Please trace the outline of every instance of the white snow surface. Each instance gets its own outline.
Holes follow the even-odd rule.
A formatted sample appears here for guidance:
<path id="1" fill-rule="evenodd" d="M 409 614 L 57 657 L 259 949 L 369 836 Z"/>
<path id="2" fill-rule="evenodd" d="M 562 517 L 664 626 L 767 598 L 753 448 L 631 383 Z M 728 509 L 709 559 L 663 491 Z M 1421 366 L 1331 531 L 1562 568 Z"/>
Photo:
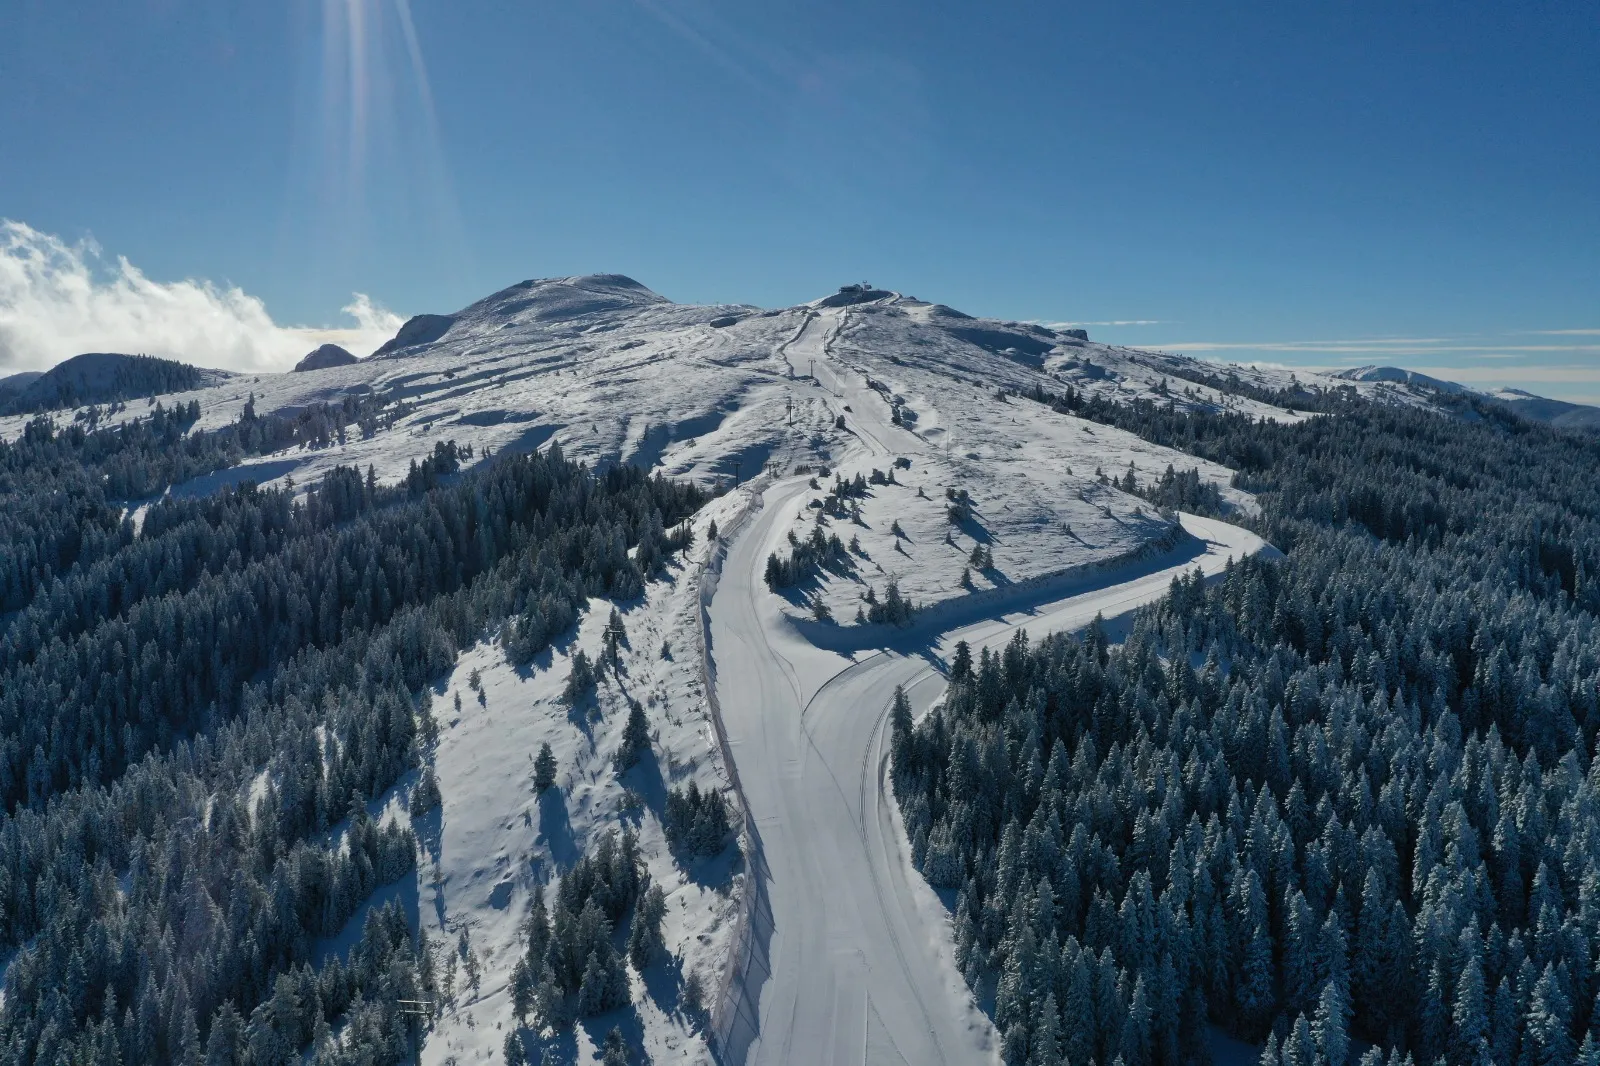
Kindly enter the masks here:
<path id="1" fill-rule="evenodd" d="M 876 486 L 857 521 L 832 522 L 826 531 L 861 544 L 853 572 L 794 592 L 792 606 L 801 615 L 818 599 L 848 626 L 869 586 L 880 597 L 892 575 L 912 601 L 928 604 L 967 594 L 960 581 L 976 544 L 993 553 L 993 571 L 970 567 L 970 589 L 988 592 L 1088 561 L 1120 556 L 1171 531 L 1146 503 L 1100 482 L 1097 470 L 1115 478 L 1135 466 L 1141 481 L 1157 477 L 1168 467 L 1194 468 L 1247 511 L 1250 498 L 1227 487 L 1230 471 L 1113 429 L 1061 414 L 1020 395 L 1066 387 L 1208 407 L 1228 406 L 1287 421 L 1299 415 L 1170 378 L 1177 364 L 1216 373 L 1215 365 L 1084 342 L 1034 325 L 979 319 L 894 293 L 846 308 L 811 304 L 780 310 L 674 304 L 620 274 L 520 282 L 452 315 L 417 316 L 378 355 L 353 365 L 274 375 L 243 376 L 162 402 L 200 401 L 200 429 L 232 423 L 252 396 L 261 415 L 372 392 L 410 405 L 411 413 L 367 440 L 352 428 L 347 442 L 256 457 L 172 491 L 201 492 L 239 481 L 311 483 L 336 464 L 372 467 L 378 480 L 391 483 L 442 440 L 472 446 L 477 457 L 559 443 L 569 457 L 597 464 L 624 462 L 702 482 L 746 480 L 770 465 L 778 473 L 825 465 L 849 477 L 910 458 L 912 468 L 895 471 L 897 486 Z M 945 516 L 950 488 L 967 490 L 975 520 L 953 529 Z M 1255 385 L 1287 384 L 1290 375 L 1244 367 L 1239 372 Z M 27 419 L 0 418 L 0 437 L 15 438 Z M 139 417 L 147 408 L 135 403 L 101 424 Z M 828 486 L 795 504 L 798 514 Z"/>
<path id="2" fill-rule="evenodd" d="M 894 684 L 905 684 L 921 712 L 941 691 L 934 663 L 953 640 L 1003 641 L 1018 624 L 1037 634 L 1123 613 L 1163 593 L 1173 572 L 1259 549 L 1259 541 L 1224 523 L 1162 515 L 1096 476 L 1195 468 L 1240 509 L 1254 505 L 1222 468 L 1054 410 L 1024 395 L 1073 388 L 1292 420 L 1300 415 L 1172 378 L 1173 357 L 1081 342 L 1036 326 L 977 319 L 892 293 L 841 308 L 822 301 L 782 310 L 674 304 L 617 274 L 522 282 L 452 315 L 414 318 L 380 354 L 350 366 L 240 377 L 162 402 L 200 401 L 202 429 L 234 422 L 251 396 L 260 414 L 373 393 L 409 404 L 412 412 L 371 438 L 259 457 L 173 491 L 194 493 L 241 480 L 313 482 L 334 465 L 356 465 L 392 482 L 442 440 L 472 446 L 477 459 L 559 443 L 569 457 L 599 465 L 621 462 L 704 482 L 763 479 L 759 511 L 733 542 L 711 613 L 718 696 L 759 839 L 747 842 L 774 921 L 748 932 L 773 968 L 769 982 L 739 981 L 732 990 L 761 1028 L 723 1050 L 737 1052 L 755 1036 L 751 1061 L 963 1062 L 993 1059 L 995 1036 L 953 969 L 944 906 L 910 866 L 884 775 L 884 718 Z M 557 698 L 577 647 L 596 655 L 610 604 L 594 602 L 576 631 L 524 671 L 512 667 L 492 642 L 469 648 L 432 697 L 441 737 L 431 754 L 444 806 L 417 823 L 423 849 L 416 880 L 385 891 L 408 901 L 438 949 L 454 958 L 456 997 L 444 1006 L 422 1058 L 429 1063 L 497 1061 L 511 1016 L 507 984 L 531 894 L 626 820 L 637 828 L 651 878 L 668 892 L 666 940 L 675 962 L 634 977 L 633 1005 L 550 1040 L 561 1061 L 593 1061 L 610 1026 L 622 1024 L 640 1062 L 710 1061 L 708 1037 L 676 1004 L 680 977 L 699 973 L 710 997 L 719 987 L 752 878 L 736 851 L 684 870 L 667 850 L 657 815 L 667 786 L 728 787 L 709 718 L 700 660 L 699 577 L 711 519 L 727 530 L 752 493 L 726 494 L 696 517 L 696 545 L 624 615 L 630 640 L 621 681 L 602 685 L 598 719 L 574 718 Z M 823 518 L 825 532 L 859 544 L 851 571 L 775 595 L 760 580 L 767 555 L 810 533 L 832 475 L 867 475 L 893 471 L 896 483 L 873 485 L 856 518 Z M 866 589 L 882 597 L 890 578 L 926 611 L 909 630 L 853 623 Z M 630 695 L 647 706 L 653 753 L 623 776 L 612 767 Z M 532 756 L 549 742 L 560 765 L 559 787 L 541 798 L 531 792 Z M 947 519 L 947 489 L 969 492 L 974 516 L 957 527 Z M 472 990 L 455 947 L 464 930 L 481 977 Z M 1248 369 L 1252 385 L 1284 388 L 1290 375 Z M 968 561 L 977 544 L 993 552 L 994 568 L 982 572 Z M 27 419 L 0 419 L 0 437 L 15 438 Z M 406 817 L 398 793 L 381 801 L 387 817 Z M 100 424 L 142 416 L 136 403 Z M 644 798 L 642 808 L 622 810 L 628 789 Z M 819 602 L 834 621 L 812 620 Z M 483 698 L 466 682 L 476 668 Z"/>
<path id="3" fill-rule="evenodd" d="M 739 974 L 734 1021 L 728 1041 L 729 1060 L 756 1063 L 957 1063 L 998 1061 L 998 1037 L 956 970 L 947 908 L 909 863 L 909 848 L 888 783 L 887 714 L 895 687 L 902 685 L 921 715 L 944 691 L 941 663 L 959 639 L 978 647 L 1002 645 L 1020 627 L 1034 634 L 1080 629 L 1100 614 L 1114 623 L 1165 592 L 1174 576 L 1196 568 L 1215 575 L 1232 559 L 1265 548 L 1258 537 L 1225 523 L 1182 515 L 1184 536 L 1172 550 L 1101 570 L 1064 576 L 998 599 L 944 612 L 933 625 L 879 633 L 856 648 L 828 650 L 813 643 L 788 620 L 760 577 L 766 548 L 780 537 L 787 503 L 804 483 L 788 482 L 766 491 L 767 508 L 730 551 L 712 608 L 712 647 L 724 720 L 761 850 L 750 866 L 764 876 L 765 905 L 756 909 L 754 962 Z"/>
<path id="4" fill-rule="evenodd" d="M 644 599 L 623 613 L 628 638 L 621 681 L 606 676 L 599 687 L 596 713 L 570 710 L 560 699 L 572 656 L 581 648 L 597 661 L 611 604 L 594 600 L 573 637 L 537 658 L 530 670 L 511 667 L 498 647 L 486 642 L 464 652 L 451 674 L 438 685 L 432 704 L 441 737 L 431 757 L 443 798 L 442 809 L 415 823 L 423 848 L 416 885 L 420 923 L 455 972 L 455 1001 L 445 1005 L 422 1053 L 424 1063 L 500 1061 L 503 1039 L 514 1024 L 509 989 L 510 974 L 523 948 L 521 929 L 536 884 L 550 884 L 603 833 L 634 825 L 651 880 L 668 894 L 663 940 L 680 967 L 653 966 L 645 975 L 634 974 L 633 1012 L 614 1011 L 545 1041 L 562 1062 L 598 1060 L 598 1046 L 613 1025 L 620 1025 L 649 1062 L 710 1062 L 704 1031 L 676 1007 L 678 983 L 693 970 L 712 988 L 722 971 L 743 874 L 736 850 L 683 870 L 669 853 L 658 816 L 668 787 L 727 788 L 727 775 L 712 743 L 700 667 L 699 568 L 708 553 L 707 523 L 728 526 L 745 496 L 731 493 L 699 514 L 689 560 L 676 560 L 667 578 L 649 584 Z M 613 765 L 632 697 L 645 704 L 653 751 L 620 776 Z M 533 790 L 533 756 L 549 742 L 558 762 L 557 786 L 540 796 Z M 481 972 L 476 993 L 467 984 L 465 961 L 456 950 L 464 930 Z M 635 811 L 622 809 L 630 789 L 644 801 Z M 482 699 L 468 684 L 474 669 L 480 676 Z"/>

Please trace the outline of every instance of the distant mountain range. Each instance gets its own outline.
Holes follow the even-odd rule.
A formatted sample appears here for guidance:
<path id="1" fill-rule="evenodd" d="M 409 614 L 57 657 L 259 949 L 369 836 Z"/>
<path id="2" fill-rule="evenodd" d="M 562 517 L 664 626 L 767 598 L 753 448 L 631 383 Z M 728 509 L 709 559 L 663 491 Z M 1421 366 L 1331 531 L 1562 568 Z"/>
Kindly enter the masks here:
<path id="1" fill-rule="evenodd" d="M 1524 418 L 1567 429 L 1600 430 L 1600 408 L 1543 397 L 1515 388 L 1498 388 L 1484 392 L 1471 389 L 1458 383 L 1391 366 L 1365 366 L 1335 373 L 1330 376 L 1346 380 L 1372 383 L 1386 382 L 1433 390 L 1452 395 L 1472 394 L 1503 404 Z"/>
<path id="2" fill-rule="evenodd" d="M 1542 397 L 1521 390 L 1510 388 L 1492 390 L 1489 395 L 1526 418 L 1565 428 L 1592 430 L 1600 429 L 1600 408 Z"/>

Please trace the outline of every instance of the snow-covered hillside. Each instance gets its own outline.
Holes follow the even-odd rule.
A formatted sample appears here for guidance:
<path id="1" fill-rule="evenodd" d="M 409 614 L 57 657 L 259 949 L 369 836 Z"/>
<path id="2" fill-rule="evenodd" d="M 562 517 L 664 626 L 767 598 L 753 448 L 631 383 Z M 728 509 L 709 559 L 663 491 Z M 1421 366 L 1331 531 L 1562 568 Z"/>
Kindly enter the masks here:
<path id="1" fill-rule="evenodd" d="M 1139 500 L 1104 484 L 1097 474 L 1155 476 L 1170 463 L 1225 486 L 1228 473 L 1115 430 L 1058 414 L 1025 397 L 1037 388 L 1151 397 L 1184 405 L 1233 406 L 1259 416 L 1293 419 L 1294 413 L 1174 378 L 1159 355 L 1109 347 L 1036 326 L 971 318 L 953 310 L 884 291 L 857 303 L 830 298 L 783 310 L 673 304 L 628 278 L 604 275 L 523 282 L 450 315 L 418 315 L 372 358 L 352 365 L 277 375 L 240 376 L 166 402 L 200 401 L 202 430 L 235 421 L 250 400 L 261 414 L 373 394 L 403 406 L 404 415 L 369 438 L 252 459 L 209 480 L 311 481 L 336 464 L 372 467 L 379 481 L 394 481 L 441 440 L 472 446 L 479 457 L 559 442 L 568 455 L 598 464 L 620 461 L 706 482 L 747 480 L 769 466 L 784 473 L 805 466 L 867 477 L 916 452 L 913 464 L 861 502 L 861 518 L 836 527 L 843 541 L 858 540 L 852 578 L 829 581 L 819 594 L 839 622 L 849 624 L 866 589 L 881 597 L 891 575 L 911 599 L 926 603 L 962 594 L 963 569 L 977 590 L 1034 578 L 1083 561 L 1126 553 L 1171 528 Z M 968 492 L 973 519 L 952 527 L 947 518 L 949 490 Z M 993 568 L 970 566 L 973 549 L 981 544 L 993 555 Z M 15 437 L 25 418 L 0 419 L 0 436 Z M 105 421 L 137 417 L 146 407 L 137 403 Z"/>
<path id="2" fill-rule="evenodd" d="M 363 396 L 385 400 L 394 419 L 324 447 L 256 457 L 204 481 L 314 481 L 336 465 L 355 465 L 390 483 L 444 440 L 470 446 L 477 462 L 558 442 L 568 456 L 597 464 L 626 463 L 705 483 L 782 482 L 762 519 L 763 549 L 782 554 L 817 533 L 840 542 L 840 565 L 765 597 L 760 607 L 818 645 L 848 652 L 883 640 L 887 627 L 859 622 L 894 586 L 916 605 L 1001 602 L 1027 584 L 1169 550 L 1184 539 L 1175 519 L 1110 483 L 1132 469 L 1141 481 L 1191 467 L 1241 509 L 1252 501 L 1227 485 L 1230 472 L 1029 398 L 1067 391 L 1198 407 L 1227 407 L 1282 421 L 1304 416 L 1258 398 L 1304 385 L 1274 371 L 1244 371 L 1231 385 L 1214 366 L 1107 346 L 1039 326 L 978 319 L 891 292 L 846 293 L 783 310 L 674 304 L 620 275 L 524 281 L 453 314 L 416 316 L 372 358 L 348 365 L 231 379 L 163 402 L 200 404 L 200 430 L 235 422 L 249 403 L 259 415 Z M 624 823 L 636 828 L 652 880 L 668 893 L 666 942 L 675 964 L 634 978 L 631 1039 L 656 1062 L 706 1060 L 711 1052 L 694 1012 L 684 1010 L 678 994 L 691 974 L 716 988 L 747 875 L 735 857 L 703 869 L 674 860 L 655 814 L 669 785 L 720 786 L 729 779 L 707 716 L 697 581 L 712 519 L 726 529 L 748 494 L 730 493 L 701 513 L 691 557 L 628 609 L 622 680 L 603 684 L 595 714 L 572 715 L 559 697 L 577 648 L 596 654 L 611 605 L 595 602 L 573 635 L 527 669 L 514 669 L 492 642 L 466 651 L 433 700 L 440 738 L 431 753 L 443 804 L 416 824 L 425 850 L 413 890 L 423 928 L 454 952 L 456 998 L 442 1010 L 424 1057 L 433 1062 L 497 1059 L 513 1015 L 507 986 L 532 892 Z M 645 706 L 655 759 L 623 773 L 613 764 L 630 698 Z M 558 789 L 534 794 L 532 757 L 547 742 L 558 755 Z M 616 1018 L 566 1038 L 560 1054 L 586 1061 Z M 102 425 L 140 416 L 145 404 L 103 415 Z M 0 435 L 16 436 L 26 419 L 0 419 Z M 391 817 L 408 817 L 392 795 Z"/>

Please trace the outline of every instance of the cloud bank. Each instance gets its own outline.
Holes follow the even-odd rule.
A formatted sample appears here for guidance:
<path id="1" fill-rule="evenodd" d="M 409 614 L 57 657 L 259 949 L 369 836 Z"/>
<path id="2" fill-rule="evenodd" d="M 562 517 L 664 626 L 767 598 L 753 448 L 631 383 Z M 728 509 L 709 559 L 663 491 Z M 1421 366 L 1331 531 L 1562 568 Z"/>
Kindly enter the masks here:
<path id="1" fill-rule="evenodd" d="M 1394 337 L 1266 342 L 1187 341 L 1153 344 L 1148 347 L 1215 360 L 1258 362 L 1263 355 L 1280 357 L 1273 365 L 1316 370 L 1372 364 L 1389 364 L 1478 388 L 1512 387 L 1568 401 L 1600 405 L 1600 329 L 1566 328 L 1459 337 Z M 1515 343 L 1519 335 L 1539 338 L 1535 343 Z"/>
<path id="2" fill-rule="evenodd" d="M 343 310 L 356 324 L 347 328 L 292 327 L 275 324 L 262 301 L 236 287 L 224 288 L 206 280 L 154 281 L 121 255 L 110 263 L 93 240 L 72 244 L 16 221 L 0 219 L 0 373 L 45 369 L 73 355 L 96 350 L 157 355 L 199 365 L 247 372 L 286 370 L 311 349 L 323 343 L 336 343 L 364 356 L 393 335 L 403 320 L 358 292 Z"/>

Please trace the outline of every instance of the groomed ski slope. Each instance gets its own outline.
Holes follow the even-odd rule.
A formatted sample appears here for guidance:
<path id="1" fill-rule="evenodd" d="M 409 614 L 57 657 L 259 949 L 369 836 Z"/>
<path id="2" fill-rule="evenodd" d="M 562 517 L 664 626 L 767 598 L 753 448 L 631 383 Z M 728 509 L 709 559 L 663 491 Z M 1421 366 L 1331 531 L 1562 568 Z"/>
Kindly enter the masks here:
<path id="1" fill-rule="evenodd" d="M 819 626 L 796 619 L 763 581 L 768 554 L 787 548 L 786 535 L 805 512 L 807 481 L 796 477 L 763 490 L 760 511 L 732 543 L 710 609 L 710 646 L 723 722 L 754 829 L 749 866 L 756 879 L 751 924 L 719 1019 L 725 1059 L 731 1063 L 966 1063 L 998 1060 L 998 1037 L 958 974 L 944 906 L 912 866 L 888 783 L 886 721 L 895 686 L 904 686 L 918 714 L 943 694 L 942 662 L 957 640 L 979 647 L 1002 644 L 1020 627 L 1036 636 L 1123 617 L 1166 592 L 1173 577 L 1196 568 L 1215 575 L 1228 561 L 1266 548 L 1260 538 L 1232 525 L 1187 515 L 1165 551 L 1139 550 L 1019 585 L 944 603 L 908 628 Z M 819 315 L 806 322 L 784 353 L 796 371 L 810 375 L 851 411 L 856 443 L 841 469 L 908 457 L 913 472 L 939 460 L 937 442 L 892 420 L 878 394 L 839 366 L 835 347 L 848 313 Z"/>
<path id="2" fill-rule="evenodd" d="M 752 930 L 758 959 L 735 990 L 738 1017 L 726 1050 L 730 1062 L 767 1063 L 967 1063 L 997 1060 L 998 1036 L 957 973 L 944 906 L 912 867 L 887 779 L 887 714 L 895 686 L 904 686 L 918 715 L 943 693 L 942 662 L 959 639 L 978 647 L 1003 645 L 1021 627 L 1033 636 L 1085 627 L 1099 614 L 1112 621 L 1165 594 L 1173 577 L 1198 567 L 1209 575 L 1266 545 L 1238 526 L 1182 515 L 1187 538 L 1160 556 L 1017 593 L 1011 604 L 989 604 L 990 617 L 967 621 L 946 611 L 953 625 L 940 634 L 912 629 L 894 634 L 887 647 L 851 656 L 818 648 L 782 617 L 761 578 L 766 554 L 782 533 L 783 504 L 798 488 L 788 483 L 766 490 L 763 512 L 732 545 L 711 610 L 712 651 L 725 727 L 756 829 L 765 901 L 755 912 L 772 917 Z"/>

